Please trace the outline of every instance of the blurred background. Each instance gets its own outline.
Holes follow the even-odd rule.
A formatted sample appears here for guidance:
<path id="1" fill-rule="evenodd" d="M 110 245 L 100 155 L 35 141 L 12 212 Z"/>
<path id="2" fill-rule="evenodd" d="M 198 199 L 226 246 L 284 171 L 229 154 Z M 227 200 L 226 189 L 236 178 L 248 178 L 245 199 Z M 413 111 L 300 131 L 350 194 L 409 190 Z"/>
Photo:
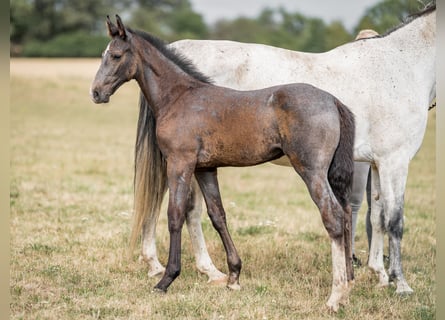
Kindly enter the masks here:
<path id="1" fill-rule="evenodd" d="M 360 29 L 374 29 L 381 34 L 399 24 L 406 16 L 423 8 L 422 2 L 418 0 L 390 0 L 332 1 L 328 0 L 312 1 L 260 1 L 256 0 L 240 1 L 169 0 L 10 0 L 10 57 L 99 57 L 108 40 L 104 23 L 106 15 L 120 14 L 127 26 L 149 32 L 169 42 L 180 39 L 227 39 L 236 41 L 261 43 L 305 52 L 323 52 L 354 39 Z"/>

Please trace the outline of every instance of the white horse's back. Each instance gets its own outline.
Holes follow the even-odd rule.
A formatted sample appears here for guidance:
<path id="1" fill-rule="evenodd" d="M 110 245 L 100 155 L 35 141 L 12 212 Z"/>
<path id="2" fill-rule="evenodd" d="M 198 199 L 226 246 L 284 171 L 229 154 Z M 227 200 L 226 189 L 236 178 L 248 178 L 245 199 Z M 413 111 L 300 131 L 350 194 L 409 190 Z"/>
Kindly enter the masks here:
<path id="1" fill-rule="evenodd" d="M 381 132 L 396 131 L 393 144 L 397 146 L 409 135 L 422 138 L 412 140 L 412 146 L 406 155 L 411 159 L 420 146 L 426 126 L 427 112 L 428 107 L 435 95 L 435 62 L 435 26 L 435 11 L 429 19 L 417 19 L 385 36 L 351 42 L 324 53 L 307 53 L 288 50 L 260 44 L 248 44 L 230 41 L 206 40 L 181 40 L 170 44 L 187 57 L 204 73 L 212 78 L 216 84 L 242 90 L 258 89 L 280 84 L 302 82 L 309 83 L 333 94 L 349 107 L 355 115 L 358 129 L 356 137 L 356 160 L 372 161 L 380 152 L 379 148 L 394 148 L 375 138 Z M 398 120 L 404 124 L 397 125 L 393 120 Z M 426 35 L 423 31 L 426 28 L 430 31 Z M 370 122 L 379 124 L 370 127 Z M 416 33 L 423 33 L 416 37 L 412 35 Z M 418 108 L 423 108 L 424 112 L 418 112 Z M 410 114 L 405 119 L 404 114 Z M 396 139 L 400 134 L 400 140 Z"/>

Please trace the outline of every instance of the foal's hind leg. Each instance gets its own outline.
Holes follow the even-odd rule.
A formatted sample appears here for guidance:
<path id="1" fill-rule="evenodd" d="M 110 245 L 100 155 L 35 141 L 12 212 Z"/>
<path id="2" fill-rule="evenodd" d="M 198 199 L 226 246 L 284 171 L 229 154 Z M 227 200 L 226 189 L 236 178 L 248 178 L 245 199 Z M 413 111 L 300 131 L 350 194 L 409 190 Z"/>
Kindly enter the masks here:
<path id="1" fill-rule="evenodd" d="M 222 240 L 226 253 L 229 272 L 229 277 L 227 283 L 227 287 L 231 289 L 238 290 L 240 289 L 239 278 L 242 263 L 228 231 L 225 212 L 223 208 L 218 185 L 216 168 L 208 171 L 198 171 L 194 173 L 204 196 L 209 216 L 213 225 L 219 234 Z"/>
<path id="2" fill-rule="evenodd" d="M 190 236 L 198 270 L 208 276 L 208 282 L 214 284 L 227 283 L 227 276 L 216 268 L 211 259 L 208 253 L 202 230 L 201 220 L 202 206 L 202 194 L 195 179 L 193 177 L 192 181 L 190 202 L 187 211 L 186 221 L 188 230 Z"/>
<path id="3" fill-rule="evenodd" d="M 347 303 L 350 289 L 348 285 L 348 278 L 346 264 L 346 260 L 344 224 L 345 212 L 337 200 L 328 182 L 326 172 L 318 170 L 307 170 L 303 173 L 299 172 L 306 184 L 313 200 L 320 211 L 323 223 L 331 239 L 332 264 L 333 276 L 333 280 L 331 294 L 327 302 L 327 306 L 334 311 L 338 311 L 339 305 Z M 298 166 L 295 167 L 298 173 Z"/>

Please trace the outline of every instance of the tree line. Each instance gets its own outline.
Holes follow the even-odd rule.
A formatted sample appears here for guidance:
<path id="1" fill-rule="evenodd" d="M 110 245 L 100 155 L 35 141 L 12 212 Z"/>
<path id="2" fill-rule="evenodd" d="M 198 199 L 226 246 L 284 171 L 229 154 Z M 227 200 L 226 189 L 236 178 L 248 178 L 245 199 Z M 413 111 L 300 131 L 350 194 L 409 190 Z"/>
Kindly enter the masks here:
<path id="1" fill-rule="evenodd" d="M 242 17 L 220 20 L 212 25 L 207 25 L 201 15 L 194 11 L 189 0 L 37 0 L 10 0 L 10 56 L 47 57 L 98 57 L 109 40 L 105 32 L 104 20 L 107 14 L 113 15 L 117 12 L 124 20 L 126 25 L 149 32 L 169 42 L 181 39 L 227 39 L 236 41 L 260 43 L 306 52 L 324 52 L 354 39 L 360 29 L 373 29 L 379 33 L 383 33 L 401 23 L 408 15 L 419 11 L 424 7 L 419 0 L 383 0 L 365 11 L 354 30 L 347 30 L 341 21 L 326 23 L 318 17 L 308 17 L 298 12 L 289 12 L 281 7 L 266 7 L 254 18 Z"/>

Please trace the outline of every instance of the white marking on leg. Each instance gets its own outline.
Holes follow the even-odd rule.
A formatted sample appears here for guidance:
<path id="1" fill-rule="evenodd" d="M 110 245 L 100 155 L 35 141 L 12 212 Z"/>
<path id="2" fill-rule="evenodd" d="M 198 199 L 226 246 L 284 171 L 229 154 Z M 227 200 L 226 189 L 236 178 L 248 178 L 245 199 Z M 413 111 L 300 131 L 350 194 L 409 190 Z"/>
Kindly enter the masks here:
<path id="1" fill-rule="evenodd" d="M 153 277 L 161 275 L 164 273 L 165 269 L 159 261 L 157 255 L 156 245 L 155 241 L 156 225 L 156 221 L 149 222 L 147 221 L 143 227 L 142 240 L 142 260 L 146 262 L 149 268 L 148 275 L 149 277 Z"/>
<path id="2" fill-rule="evenodd" d="M 211 259 L 208 253 L 202 229 L 201 221 L 202 205 L 203 198 L 195 179 L 191 187 L 195 190 L 194 204 L 193 209 L 187 215 L 186 220 L 188 231 L 190 236 L 198 270 L 202 273 L 208 275 L 208 283 L 219 284 L 225 284 L 227 281 L 227 276 L 216 268 Z"/>
<path id="3" fill-rule="evenodd" d="M 337 312 L 340 304 L 344 304 L 347 303 L 349 292 L 346 269 L 345 254 L 345 248 L 340 244 L 336 241 L 332 240 L 331 244 L 332 254 L 332 266 L 333 280 L 331 294 L 327 302 L 327 305 L 332 311 Z"/>

